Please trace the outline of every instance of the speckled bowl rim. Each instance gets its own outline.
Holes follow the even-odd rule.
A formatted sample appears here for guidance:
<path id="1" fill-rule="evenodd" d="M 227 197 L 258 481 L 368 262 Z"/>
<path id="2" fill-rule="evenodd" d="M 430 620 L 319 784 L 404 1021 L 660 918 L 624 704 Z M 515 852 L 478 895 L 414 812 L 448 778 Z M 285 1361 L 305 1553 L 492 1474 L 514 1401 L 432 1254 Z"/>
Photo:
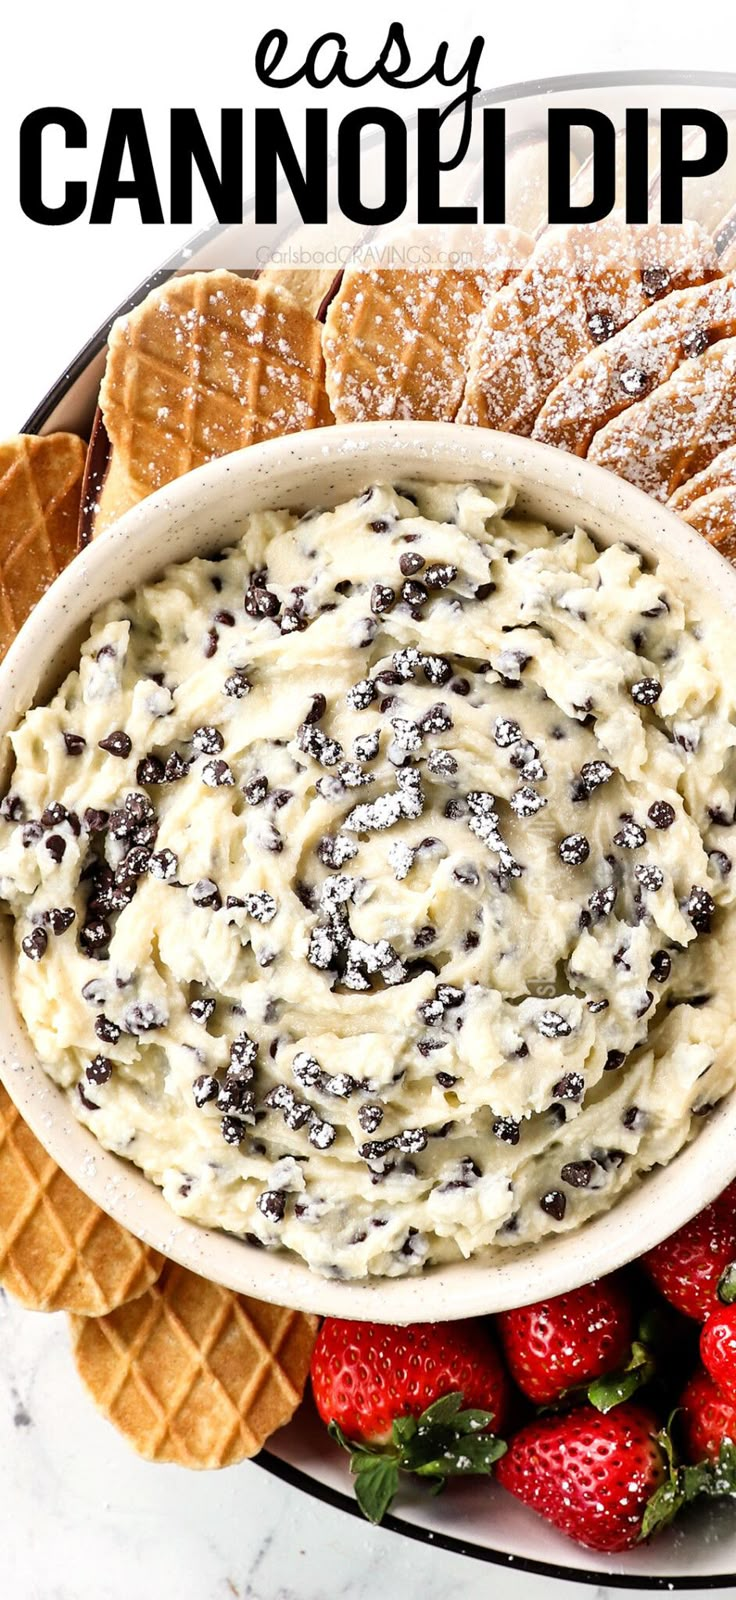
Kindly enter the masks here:
<path id="1" fill-rule="evenodd" d="M 75 661 L 91 616 L 101 604 L 156 576 L 168 562 L 211 552 L 236 538 L 243 516 L 255 509 L 335 504 L 376 480 L 443 479 L 514 483 L 521 507 L 560 526 L 579 522 L 604 543 L 624 538 L 680 575 L 699 614 L 736 622 L 736 571 L 681 520 L 641 492 L 588 462 L 524 438 L 447 424 L 391 422 L 327 428 L 264 443 L 213 462 L 169 485 L 125 515 L 104 537 L 80 553 L 39 603 L 0 667 L 0 754 L 6 774 L 10 763 L 9 732 L 32 703 L 52 692 Z M 665 1168 L 655 1169 L 609 1211 L 571 1232 L 552 1235 L 536 1246 L 510 1249 L 497 1264 L 476 1259 L 424 1270 L 418 1277 L 347 1281 L 325 1278 L 288 1253 L 268 1252 L 218 1230 L 207 1229 L 174 1215 L 158 1189 L 136 1167 L 106 1151 L 74 1116 L 64 1095 L 41 1068 L 22 1023 L 12 992 L 13 947 L 9 919 L 0 919 L 0 1076 L 31 1128 L 56 1161 L 98 1205 L 143 1240 L 199 1274 L 257 1298 L 312 1312 L 385 1321 L 444 1320 L 489 1313 L 566 1290 L 617 1268 L 660 1241 L 722 1190 L 736 1172 L 736 1090 L 728 1095 L 693 1141 Z"/>

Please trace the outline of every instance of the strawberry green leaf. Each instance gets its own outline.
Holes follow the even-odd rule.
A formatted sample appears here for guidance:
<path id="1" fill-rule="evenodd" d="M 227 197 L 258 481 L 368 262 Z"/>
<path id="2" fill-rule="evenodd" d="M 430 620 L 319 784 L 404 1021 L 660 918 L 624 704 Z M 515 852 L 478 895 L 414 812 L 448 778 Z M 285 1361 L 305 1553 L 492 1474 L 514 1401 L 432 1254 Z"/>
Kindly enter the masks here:
<path id="1" fill-rule="evenodd" d="M 408 1444 L 418 1431 L 418 1422 L 414 1416 L 408 1415 L 394 1419 L 392 1427 L 392 1438 L 395 1445 L 400 1446 Z"/>
<path id="2" fill-rule="evenodd" d="M 370 1463 L 362 1457 L 363 1466 L 356 1477 L 355 1488 L 356 1498 L 361 1510 L 368 1520 L 375 1524 L 380 1523 L 390 1506 L 398 1489 L 399 1477 L 399 1469 L 396 1461 L 376 1456 Z"/>
<path id="3" fill-rule="evenodd" d="M 452 1392 L 442 1397 L 426 1408 L 419 1418 L 419 1429 L 424 1430 L 432 1426 L 443 1425 L 453 1422 L 462 1405 L 463 1395 L 459 1392 Z"/>
<path id="4" fill-rule="evenodd" d="M 472 1438 L 463 1437 L 450 1446 L 436 1462 L 430 1464 L 421 1471 L 429 1473 L 433 1470 L 444 1477 L 477 1474 L 490 1474 L 493 1464 L 507 1451 L 505 1442 L 492 1436 L 485 1435 Z"/>
<path id="5" fill-rule="evenodd" d="M 640 1538 L 644 1540 L 656 1532 L 660 1532 L 672 1522 L 684 1503 L 685 1498 L 679 1480 L 679 1474 L 676 1472 L 674 1477 L 666 1480 L 655 1492 L 648 1502 L 643 1519 Z"/>
<path id="6" fill-rule="evenodd" d="M 725 1304 L 732 1304 L 736 1299 L 736 1263 L 731 1263 L 726 1268 L 720 1278 L 717 1289 L 718 1299 Z"/>
<path id="7" fill-rule="evenodd" d="M 455 1433 L 463 1435 L 469 1434 L 473 1435 L 489 1428 L 493 1422 L 494 1414 L 489 1411 L 469 1408 L 460 1412 L 455 1416 L 453 1425 Z"/>
<path id="8" fill-rule="evenodd" d="M 649 1382 L 654 1374 L 655 1366 L 647 1346 L 636 1341 L 632 1346 L 631 1357 L 625 1368 L 619 1372 L 605 1375 L 591 1383 L 587 1390 L 587 1396 L 590 1402 L 596 1409 L 605 1414 L 619 1404 L 629 1399 L 642 1387 Z"/>

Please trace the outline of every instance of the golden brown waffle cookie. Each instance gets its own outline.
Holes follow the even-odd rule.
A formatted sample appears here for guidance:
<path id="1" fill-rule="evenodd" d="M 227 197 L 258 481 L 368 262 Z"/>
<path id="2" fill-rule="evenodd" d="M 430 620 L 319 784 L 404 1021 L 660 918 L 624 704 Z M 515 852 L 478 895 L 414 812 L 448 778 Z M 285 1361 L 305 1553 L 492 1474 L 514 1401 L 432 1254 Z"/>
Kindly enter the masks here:
<path id="1" fill-rule="evenodd" d="M 39 438 L 21 434 L 0 444 L 0 659 L 32 608 L 74 554 L 86 448 L 82 440 L 73 435 L 61 433 Z"/>
<path id="2" fill-rule="evenodd" d="M 596 432 L 672 376 L 678 366 L 720 340 L 736 336 L 736 278 L 730 277 L 668 295 L 640 315 L 599 348 L 589 353 L 551 393 L 536 419 L 532 432 L 533 437 L 584 457 Z"/>
<path id="3" fill-rule="evenodd" d="M 259 273 L 258 280 L 262 287 L 274 287 L 285 291 L 314 317 L 316 317 L 335 280 L 336 274 L 334 268 L 303 268 L 268 265 Z"/>
<path id="4" fill-rule="evenodd" d="M 707 281 L 719 274 L 712 241 L 696 225 L 668 228 L 652 225 L 635 228 L 613 215 L 606 223 L 547 230 L 541 237 L 531 258 L 515 282 L 490 299 L 483 312 L 469 360 L 468 382 L 457 421 L 528 435 L 547 396 L 578 361 L 612 336 L 649 305 L 671 291 Z"/>
<path id="5" fill-rule="evenodd" d="M 489 239 L 483 262 L 464 269 L 349 266 L 327 313 L 323 338 L 327 388 L 333 413 L 338 423 L 383 419 L 454 420 L 462 397 L 469 348 L 485 298 L 517 274 L 532 247 L 528 238 L 514 229 L 505 229 Z"/>
<path id="6" fill-rule="evenodd" d="M 720 452 L 736 444 L 736 338 L 719 342 L 699 356 L 681 365 L 669 380 L 595 434 L 587 457 L 640 487 L 659 500 L 668 500 L 680 485 L 704 469 Z"/>
<path id="7" fill-rule="evenodd" d="M 681 512 L 691 505 L 694 501 L 708 495 L 714 491 L 736 485 L 736 445 L 717 454 L 707 467 L 684 483 L 672 496 L 669 503 L 674 510 Z"/>
<path id="8" fill-rule="evenodd" d="M 108 1217 L 61 1171 L 24 1122 L 4 1087 L 0 1084 L 0 1282 L 29 1309 L 43 1311 L 69 1310 L 89 1316 L 101 1315 L 149 1289 L 161 1271 L 163 1259 Z"/>
<path id="9" fill-rule="evenodd" d="M 736 484 L 731 484 L 695 499 L 680 515 L 725 557 L 736 562 Z"/>
<path id="10" fill-rule="evenodd" d="M 170 1262 L 157 1285 L 136 1301 L 100 1319 L 72 1318 L 72 1341 L 78 1372 L 97 1405 L 141 1455 L 150 1460 L 203 1469 L 224 1467 L 256 1454 L 271 1434 L 290 1419 L 302 1399 L 319 1319 L 248 1299 L 209 1282 Z"/>
<path id="11" fill-rule="evenodd" d="M 145 495 L 209 460 L 261 440 L 330 423 L 331 418 L 324 388 L 319 326 L 314 317 L 284 291 L 222 270 L 174 278 L 150 294 L 136 310 L 113 325 L 100 402 L 111 445 L 134 489 Z"/>

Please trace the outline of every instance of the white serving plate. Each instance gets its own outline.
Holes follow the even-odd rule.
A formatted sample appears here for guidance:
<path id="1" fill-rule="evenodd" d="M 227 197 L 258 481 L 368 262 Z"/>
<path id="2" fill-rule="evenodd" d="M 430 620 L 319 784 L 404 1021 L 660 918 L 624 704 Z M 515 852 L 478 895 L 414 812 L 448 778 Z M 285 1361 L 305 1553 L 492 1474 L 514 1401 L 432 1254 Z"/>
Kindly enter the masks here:
<path id="1" fill-rule="evenodd" d="M 663 1590 L 736 1589 L 736 1519 L 730 1506 L 706 1508 L 646 1548 L 619 1557 L 599 1556 L 574 1545 L 500 1491 L 481 1482 L 436 1499 L 404 1491 L 397 1513 L 385 1525 L 412 1539 L 455 1550 L 479 1561 L 597 1587 Z M 548 106 L 594 103 L 620 123 L 623 106 L 647 106 L 655 112 L 662 105 L 709 105 L 728 114 L 736 107 L 736 74 L 639 73 L 556 79 L 508 86 L 483 96 L 477 105 L 505 104 L 510 138 L 534 139 L 542 129 Z M 176 271 L 203 269 L 219 265 L 238 266 L 243 232 L 249 239 L 253 225 L 251 205 L 245 208 L 242 229 L 214 228 L 201 234 L 136 289 L 84 346 L 25 423 L 25 431 L 46 433 L 62 427 L 89 434 L 104 363 L 104 346 L 113 317 L 137 304 L 152 287 Z M 358 1516 L 343 1454 L 329 1442 L 307 1403 L 291 1424 L 276 1435 L 258 1459 L 263 1467 L 314 1497 Z"/>

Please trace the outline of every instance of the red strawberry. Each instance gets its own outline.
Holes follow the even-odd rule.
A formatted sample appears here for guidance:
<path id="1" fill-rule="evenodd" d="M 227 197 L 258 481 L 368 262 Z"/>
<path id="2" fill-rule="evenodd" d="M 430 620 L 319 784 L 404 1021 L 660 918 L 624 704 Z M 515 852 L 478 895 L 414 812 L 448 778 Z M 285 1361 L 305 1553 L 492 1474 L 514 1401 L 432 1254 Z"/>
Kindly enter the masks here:
<path id="1" fill-rule="evenodd" d="M 700 1340 L 700 1353 L 704 1366 L 727 1400 L 736 1405 L 736 1305 L 724 1305 L 710 1314 L 702 1330 Z"/>
<path id="2" fill-rule="evenodd" d="M 685 1456 L 689 1462 L 697 1463 L 705 1459 L 717 1460 L 724 1439 L 736 1441 L 736 1405 L 725 1398 L 708 1372 L 699 1368 L 688 1382 L 680 1400 L 679 1422 L 683 1440 Z"/>
<path id="3" fill-rule="evenodd" d="M 447 1475 L 487 1473 L 506 1447 L 488 1428 L 503 1428 L 509 1409 L 509 1384 L 495 1348 L 480 1323 L 419 1324 L 403 1328 L 327 1318 L 320 1330 L 311 1361 L 312 1391 L 319 1414 L 339 1443 L 350 1451 L 358 1501 L 369 1520 L 380 1521 L 395 1494 L 401 1470 L 415 1472 L 441 1487 Z"/>
<path id="4" fill-rule="evenodd" d="M 529 1306 L 501 1314 L 497 1320 L 506 1360 L 513 1378 L 527 1396 L 541 1405 L 553 1401 L 570 1388 L 586 1383 L 623 1365 L 631 1353 L 631 1309 L 620 1278 L 611 1277 Z"/>
<path id="5" fill-rule="evenodd" d="M 541 1418 L 526 1425 L 516 1434 L 497 1469 L 497 1478 L 509 1491 L 569 1536 L 588 1547 L 611 1553 L 632 1547 L 641 1535 L 643 1518 L 649 1499 L 666 1477 L 666 1461 L 656 1433 L 658 1426 L 652 1414 L 638 1406 L 625 1402 L 605 1416 L 587 1404 L 563 1415 Z"/>
<path id="6" fill-rule="evenodd" d="M 711 1204 L 669 1238 L 646 1254 L 642 1259 L 657 1288 L 679 1310 L 702 1322 L 719 1304 L 717 1293 L 719 1281 L 726 1270 L 736 1259 L 736 1181 Z"/>

